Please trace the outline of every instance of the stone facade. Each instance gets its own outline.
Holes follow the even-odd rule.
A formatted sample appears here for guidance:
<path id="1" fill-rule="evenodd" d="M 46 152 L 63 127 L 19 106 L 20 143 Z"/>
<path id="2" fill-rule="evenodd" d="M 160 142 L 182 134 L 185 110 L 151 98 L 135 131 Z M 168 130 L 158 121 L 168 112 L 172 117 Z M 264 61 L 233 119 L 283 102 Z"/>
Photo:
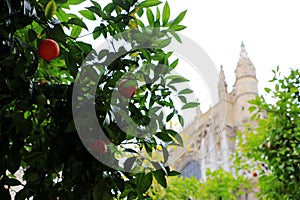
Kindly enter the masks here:
<path id="1" fill-rule="evenodd" d="M 227 92 L 227 85 L 222 65 L 220 70 L 218 88 L 219 98 L 219 102 L 204 113 L 201 112 L 199 107 L 194 121 L 189 126 L 185 127 L 181 134 L 185 142 L 185 147 L 176 149 L 172 152 L 168 163 L 177 170 L 182 172 L 183 176 L 189 176 L 193 175 L 199 179 L 201 178 L 206 179 L 205 175 L 206 169 L 217 170 L 215 169 L 222 168 L 228 172 L 233 172 L 231 167 L 232 163 L 229 159 L 230 155 L 235 151 L 236 143 L 234 139 L 238 130 L 244 132 L 244 123 L 249 122 L 250 116 L 248 109 L 249 105 L 248 101 L 255 98 L 258 94 L 257 86 L 258 82 L 256 76 L 255 69 L 246 52 L 244 44 L 242 44 L 241 47 L 240 57 L 237 64 L 235 72 L 236 76 L 236 80 L 233 88 L 231 92 Z"/>

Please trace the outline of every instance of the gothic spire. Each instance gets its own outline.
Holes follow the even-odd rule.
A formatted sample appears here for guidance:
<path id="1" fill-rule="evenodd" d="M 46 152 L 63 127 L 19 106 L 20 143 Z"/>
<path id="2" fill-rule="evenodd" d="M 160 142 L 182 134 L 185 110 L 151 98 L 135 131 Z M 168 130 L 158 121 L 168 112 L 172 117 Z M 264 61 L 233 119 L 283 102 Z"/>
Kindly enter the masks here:
<path id="1" fill-rule="evenodd" d="M 247 54 L 247 53 L 245 49 L 245 46 L 242 40 L 241 46 L 241 50 L 240 57 L 243 58 L 241 57 L 246 58 L 248 57 Z"/>
<path id="2" fill-rule="evenodd" d="M 222 81 L 220 80 L 225 81 L 225 76 L 223 68 L 223 67 L 221 64 L 219 76 L 219 81 Z"/>
<path id="3" fill-rule="evenodd" d="M 244 43 L 242 41 L 241 48 L 240 57 L 238 62 L 237 65 L 235 72 L 236 72 L 236 79 L 238 79 L 244 76 L 251 76 L 256 77 L 255 72 L 255 68 L 247 54 Z"/>
<path id="4" fill-rule="evenodd" d="M 196 116 L 200 117 L 202 115 L 202 111 L 201 110 L 200 105 L 199 105 L 196 110 Z M 199 102 L 199 100 L 197 97 L 197 102 Z"/>
<path id="5" fill-rule="evenodd" d="M 227 91 L 227 84 L 225 80 L 225 76 L 222 64 L 220 68 L 219 78 L 218 89 L 219 95 L 219 99 L 225 98 Z"/>
<path id="6" fill-rule="evenodd" d="M 235 74 L 236 72 L 236 80 L 234 85 L 235 91 L 236 89 L 235 95 L 238 96 L 242 94 L 250 93 L 257 94 L 257 83 L 256 72 L 255 68 L 247 54 L 244 43 L 242 41 L 241 48 L 240 57 L 236 67 Z"/>
<path id="7" fill-rule="evenodd" d="M 249 57 L 248 58 L 248 53 L 246 51 L 244 43 L 242 41 L 241 45 L 241 49 L 240 56 L 238 63 L 238 66 L 236 67 L 238 67 L 246 63 L 246 64 L 250 65 L 254 66 L 253 65 Z"/>

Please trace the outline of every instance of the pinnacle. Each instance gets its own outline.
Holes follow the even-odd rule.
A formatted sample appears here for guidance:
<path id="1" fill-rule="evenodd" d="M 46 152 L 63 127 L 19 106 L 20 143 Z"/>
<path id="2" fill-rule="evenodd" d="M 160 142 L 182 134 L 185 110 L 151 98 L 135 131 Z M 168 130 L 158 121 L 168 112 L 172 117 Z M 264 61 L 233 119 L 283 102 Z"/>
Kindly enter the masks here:
<path id="1" fill-rule="evenodd" d="M 225 76 L 222 64 L 220 67 L 219 79 L 224 81 L 225 80 Z"/>
<path id="2" fill-rule="evenodd" d="M 248 53 L 246 51 L 244 43 L 242 41 L 241 45 L 241 49 L 239 61 L 238 63 L 240 63 L 244 61 L 245 62 L 251 65 L 252 65 L 252 63 L 249 57 L 248 58 Z"/>
<path id="3" fill-rule="evenodd" d="M 242 41 L 241 48 L 240 59 L 240 61 L 242 57 L 243 58 L 249 59 L 248 56 L 247 52 L 246 52 L 244 43 Z"/>

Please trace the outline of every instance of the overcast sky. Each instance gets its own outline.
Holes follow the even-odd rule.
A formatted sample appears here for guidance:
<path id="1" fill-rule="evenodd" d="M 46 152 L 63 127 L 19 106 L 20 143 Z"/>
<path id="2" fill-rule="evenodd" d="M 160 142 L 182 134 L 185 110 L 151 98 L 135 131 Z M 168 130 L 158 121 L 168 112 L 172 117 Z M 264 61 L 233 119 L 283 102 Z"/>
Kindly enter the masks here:
<path id="1" fill-rule="evenodd" d="M 234 71 L 239 58 L 240 48 L 241 42 L 243 41 L 249 56 L 256 68 L 256 72 L 259 83 L 258 87 L 260 94 L 264 94 L 263 88 L 273 86 L 267 81 L 273 78 L 272 70 L 278 65 L 283 73 L 287 74 L 290 68 L 299 68 L 300 64 L 300 1 L 292 0 L 283 1 L 277 0 L 209 0 L 190 0 L 178 1 L 173 0 L 169 1 L 173 17 L 181 11 L 187 9 L 188 13 L 182 23 L 188 27 L 181 33 L 191 38 L 203 48 L 210 57 L 219 71 L 220 65 L 223 65 L 230 93 L 235 77 Z"/>
<path id="2" fill-rule="evenodd" d="M 241 41 L 243 41 L 249 56 L 256 68 L 259 82 L 259 87 L 261 94 L 263 87 L 267 86 L 267 81 L 272 78 L 271 69 L 278 65 L 285 71 L 290 68 L 298 68 L 300 63 L 299 61 L 300 55 L 300 1 L 292 0 L 283 1 L 275 0 L 225 0 L 227 1 L 215 0 L 206 1 L 198 0 L 186 0 L 176 3 L 179 1 L 169 1 L 173 14 L 180 12 L 180 10 L 188 9 L 188 12 L 183 22 L 188 28 L 181 32 L 190 37 L 198 43 L 209 55 L 217 67 L 223 64 L 227 81 L 229 86 L 234 85 L 234 72 L 239 56 Z"/>
<path id="3" fill-rule="evenodd" d="M 272 86 L 268 82 L 272 77 L 272 71 L 278 64 L 281 70 L 285 73 L 289 72 L 289 68 L 298 68 L 300 63 L 300 10 L 300 1 L 294 0 L 225 0 L 186 0 L 182 1 L 174 0 L 169 0 L 172 18 L 176 17 L 182 10 L 188 10 L 187 14 L 182 23 L 188 27 L 182 33 L 193 40 L 204 49 L 219 70 L 220 65 L 223 65 L 228 86 L 230 91 L 235 79 L 234 71 L 239 57 L 241 41 L 243 41 L 249 56 L 256 68 L 256 72 L 259 83 L 259 93 L 264 95 L 263 88 Z M 198 95 L 203 97 L 203 91 L 208 92 L 206 87 L 206 91 L 201 88 L 202 94 Z M 205 108 L 208 104 L 202 103 Z M 103 0 L 104 4 L 109 1 Z"/>

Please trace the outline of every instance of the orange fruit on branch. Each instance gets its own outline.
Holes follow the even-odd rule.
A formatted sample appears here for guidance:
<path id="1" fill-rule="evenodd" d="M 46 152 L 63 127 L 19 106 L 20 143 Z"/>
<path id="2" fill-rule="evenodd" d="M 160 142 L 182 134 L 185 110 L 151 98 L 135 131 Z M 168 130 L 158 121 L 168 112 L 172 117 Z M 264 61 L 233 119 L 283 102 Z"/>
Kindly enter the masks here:
<path id="1" fill-rule="evenodd" d="M 100 140 L 95 140 L 89 145 L 89 149 L 93 152 L 97 154 L 103 154 L 107 153 L 107 146 L 105 142 L 99 139 Z"/>
<path id="2" fill-rule="evenodd" d="M 258 173 L 257 175 L 257 172 L 252 172 L 252 176 L 255 177 L 257 177 Z"/>
<path id="3" fill-rule="evenodd" d="M 43 58 L 44 60 L 49 61 L 50 61 L 58 57 L 60 50 L 58 43 L 55 40 L 51 39 L 45 39 L 39 44 L 38 49 L 39 56 Z"/>
<path id="4" fill-rule="evenodd" d="M 124 80 L 121 80 L 118 86 L 118 90 L 121 95 L 126 98 L 131 98 L 135 95 L 137 90 L 137 86 L 134 84 L 137 84 L 133 81 L 126 79 L 122 79 Z"/>

